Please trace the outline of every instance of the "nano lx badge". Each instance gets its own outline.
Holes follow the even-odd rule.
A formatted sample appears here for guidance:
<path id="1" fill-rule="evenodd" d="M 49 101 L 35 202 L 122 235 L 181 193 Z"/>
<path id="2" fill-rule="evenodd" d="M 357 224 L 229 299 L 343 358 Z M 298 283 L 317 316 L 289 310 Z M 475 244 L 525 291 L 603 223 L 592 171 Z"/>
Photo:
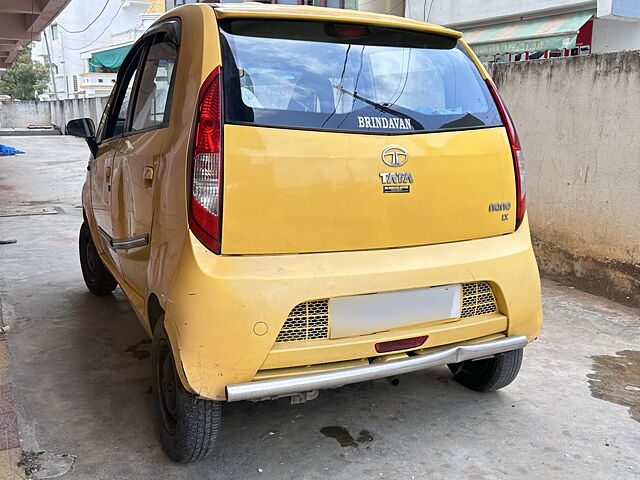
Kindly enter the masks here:
<path id="1" fill-rule="evenodd" d="M 503 212 L 507 211 L 511 209 L 511 202 L 497 202 L 495 203 L 490 203 L 488 209 L 489 212 Z M 504 221 L 509 221 L 509 213 L 502 213 L 501 220 Z"/>

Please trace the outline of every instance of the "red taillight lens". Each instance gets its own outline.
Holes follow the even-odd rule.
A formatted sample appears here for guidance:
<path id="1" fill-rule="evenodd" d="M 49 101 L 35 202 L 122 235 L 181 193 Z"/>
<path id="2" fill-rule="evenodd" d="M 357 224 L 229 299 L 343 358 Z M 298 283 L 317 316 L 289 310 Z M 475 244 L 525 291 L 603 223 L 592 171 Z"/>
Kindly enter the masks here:
<path id="1" fill-rule="evenodd" d="M 517 132 L 511 117 L 504 102 L 500 96 L 494 83 L 489 79 L 486 80 L 489 89 L 498 109 L 503 124 L 506 129 L 511 148 L 513 158 L 516 184 L 516 193 L 517 203 L 515 228 L 517 229 L 523 220 L 526 207 L 526 192 L 524 158 Z"/>
<path id="2" fill-rule="evenodd" d="M 191 163 L 191 174 L 189 224 L 190 228 L 199 240 L 211 250 L 216 253 L 220 253 L 223 164 L 222 151 L 221 72 L 218 66 L 206 79 L 200 91 L 195 130 Z"/>
<path id="3" fill-rule="evenodd" d="M 377 343 L 375 344 L 375 348 L 378 353 L 382 353 L 394 351 L 405 350 L 411 348 L 415 348 L 421 346 L 426 340 L 428 336 L 419 336 L 421 337 L 416 337 L 392 341 Z"/>

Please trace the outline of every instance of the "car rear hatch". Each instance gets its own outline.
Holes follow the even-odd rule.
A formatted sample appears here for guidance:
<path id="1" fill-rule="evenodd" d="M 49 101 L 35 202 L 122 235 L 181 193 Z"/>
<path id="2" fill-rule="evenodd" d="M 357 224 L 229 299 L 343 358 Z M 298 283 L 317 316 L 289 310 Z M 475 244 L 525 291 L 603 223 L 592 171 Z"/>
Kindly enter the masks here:
<path id="1" fill-rule="evenodd" d="M 371 24 L 294 19 L 226 18 L 220 20 L 222 55 L 222 102 L 224 106 L 221 250 L 222 254 L 276 254 L 342 251 L 416 246 L 489 237 L 513 232 L 515 225 L 516 186 L 513 157 L 507 133 L 489 86 L 457 36 Z"/>

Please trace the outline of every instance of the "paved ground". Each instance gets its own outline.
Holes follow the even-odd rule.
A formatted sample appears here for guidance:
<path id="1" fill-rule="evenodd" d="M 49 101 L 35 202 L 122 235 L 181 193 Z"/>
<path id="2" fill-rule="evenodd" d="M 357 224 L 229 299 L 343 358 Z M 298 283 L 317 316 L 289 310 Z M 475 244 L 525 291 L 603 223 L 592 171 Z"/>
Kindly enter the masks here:
<path id="1" fill-rule="evenodd" d="M 161 452 L 152 429 L 148 343 L 121 291 L 107 298 L 96 298 L 85 290 L 78 265 L 76 239 L 81 220 L 79 196 L 88 152 L 81 141 L 65 137 L 31 138 L 0 138 L 2 142 L 29 152 L 19 157 L 0 157 L 0 213 L 58 214 L 0 217 L 0 239 L 17 238 L 17 244 L 0 245 L 0 284 L 4 322 L 12 327 L 8 335 L 14 396 L 18 410 L 21 439 L 24 451 L 43 452 L 33 460 L 69 479 L 241 479 L 478 478 L 526 478 L 627 479 L 640 477 L 640 312 L 545 280 L 544 285 L 545 328 L 539 340 L 526 349 L 524 366 L 515 384 L 494 394 L 476 394 L 455 384 L 445 368 L 404 376 L 395 388 L 384 382 L 356 385 L 322 393 L 317 400 L 292 407 L 285 401 L 225 405 L 218 452 L 203 462 L 186 466 L 172 464 Z"/>

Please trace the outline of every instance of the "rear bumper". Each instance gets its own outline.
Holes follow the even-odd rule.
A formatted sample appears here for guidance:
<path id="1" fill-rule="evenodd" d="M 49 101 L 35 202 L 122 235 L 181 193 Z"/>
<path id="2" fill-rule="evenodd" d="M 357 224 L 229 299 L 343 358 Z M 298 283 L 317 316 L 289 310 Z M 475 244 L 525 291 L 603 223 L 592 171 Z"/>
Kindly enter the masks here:
<path id="1" fill-rule="evenodd" d="M 481 358 L 525 347 L 528 341 L 525 336 L 518 335 L 475 344 L 455 346 L 447 349 L 415 356 L 404 359 L 344 369 L 335 371 L 235 384 L 226 386 L 227 398 L 229 402 L 282 396 L 319 389 L 336 388 L 344 385 L 404 374 L 418 371 L 432 367 Z"/>
<path id="2" fill-rule="evenodd" d="M 374 343 L 427 335 L 423 354 L 471 341 L 481 342 L 489 335 L 524 336 L 530 341 L 538 335 L 542 320 L 540 284 L 526 220 L 514 234 L 463 242 L 397 249 L 296 255 L 240 256 L 213 255 L 193 237 L 179 260 L 180 267 L 168 291 L 158 294 L 164 300 L 166 329 L 170 339 L 181 379 L 186 388 L 204 398 L 227 400 L 227 386 L 243 384 L 309 374 L 308 366 L 326 372 L 325 365 L 358 360 L 358 366 L 368 367 L 367 359 L 379 356 Z M 276 339 L 290 311 L 298 304 L 310 300 L 469 282 L 486 281 L 492 286 L 498 305 L 498 313 L 441 324 L 427 324 L 387 330 L 373 334 L 305 342 L 275 343 Z"/>

